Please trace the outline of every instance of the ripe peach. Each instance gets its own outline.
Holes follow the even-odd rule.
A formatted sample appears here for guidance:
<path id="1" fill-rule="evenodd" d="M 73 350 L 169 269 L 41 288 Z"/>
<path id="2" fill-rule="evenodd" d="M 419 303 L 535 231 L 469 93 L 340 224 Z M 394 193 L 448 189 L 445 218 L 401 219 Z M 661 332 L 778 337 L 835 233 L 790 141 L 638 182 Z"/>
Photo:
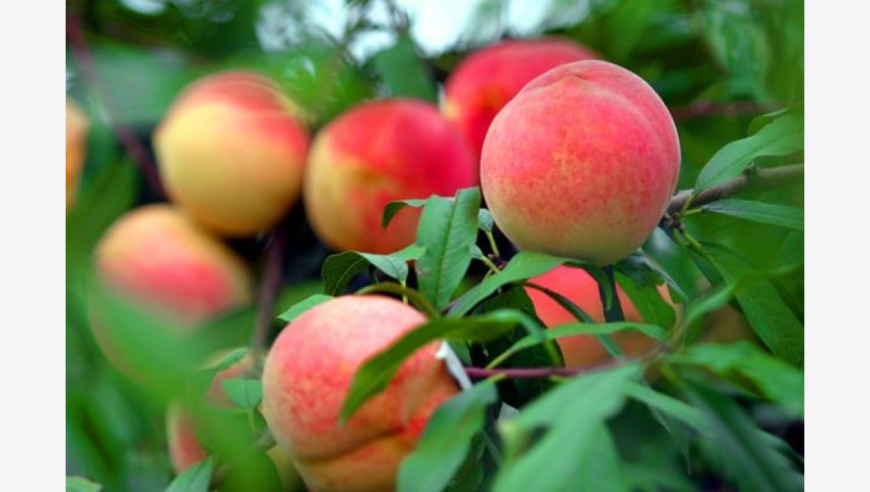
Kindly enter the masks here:
<path id="1" fill-rule="evenodd" d="M 281 94 L 273 82 L 258 74 L 245 72 L 227 72 L 206 77 L 193 83 L 178 98 L 155 134 L 154 141 L 161 177 L 171 199 L 199 222 L 218 233 L 229 236 L 247 236 L 274 225 L 298 199 L 301 189 L 302 173 L 308 147 L 308 134 L 294 115 L 292 103 Z"/>
<path id="2" fill-rule="evenodd" d="M 253 296 L 252 279 L 243 260 L 225 245 L 171 206 L 164 204 L 143 206 L 125 214 L 110 227 L 96 247 L 95 258 L 97 272 L 102 283 L 112 291 L 186 332 L 193 330 L 201 323 L 225 311 L 245 305 L 251 301 Z M 96 321 L 93 325 L 95 336 L 107 357 L 121 370 L 126 370 L 123 355 L 116 353 L 113 332 L 125 327 L 115 326 L 111 331 Z"/>
<path id="3" fill-rule="evenodd" d="M 566 297 L 598 322 L 604 322 L 604 310 L 600 299 L 597 281 L 583 269 L 560 266 L 529 281 L 551 290 Z M 579 335 L 556 340 L 562 350 L 566 367 L 586 367 L 606 360 L 610 356 L 594 335 Z M 577 319 L 548 295 L 538 290 L 526 287 L 527 292 L 532 300 L 537 314 L 547 327 L 568 323 L 576 323 Z M 657 341 L 638 332 L 622 331 L 612 336 L 628 356 L 641 354 L 653 348 Z M 644 320 L 630 299 L 621 288 L 617 287 L 617 293 L 626 321 L 643 322 Z M 662 285 L 659 290 L 665 300 L 671 302 L 666 286 Z"/>
<path id="4" fill-rule="evenodd" d="M 87 135 L 89 128 L 89 121 L 85 113 L 74 100 L 67 98 L 66 103 L 66 205 L 68 211 L 75 202 L 78 184 L 85 156 Z"/>
<path id="5" fill-rule="evenodd" d="M 297 318 L 281 332 L 266 359 L 263 376 L 263 414 L 276 440 L 290 455 L 308 488 L 322 492 L 335 491 L 385 491 L 394 489 L 398 466 L 403 458 L 412 451 L 433 411 L 458 391 L 442 362 L 434 357 L 438 346 L 434 343 L 420 350 L 405 362 L 384 392 L 366 402 L 343 427 L 339 426 L 339 414 L 355 372 L 367 359 L 425 320 L 419 312 L 397 300 L 378 296 L 343 296 L 318 305 Z"/>
<path id="6" fill-rule="evenodd" d="M 597 54 L 585 47 L 572 41 L 556 38 L 504 41 L 474 52 L 461 63 L 448 78 L 445 85 L 445 97 L 442 107 L 443 114 L 459 128 L 472 145 L 475 155 L 479 157 L 487 131 L 494 117 L 527 83 L 548 70 L 563 64 L 581 60 L 599 58 Z"/>
<path id="7" fill-rule="evenodd" d="M 475 182 L 473 161 L 469 147 L 458 132 L 429 104 L 408 99 L 394 99 L 364 103 L 341 115 L 320 132 L 314 141 L 305 177 L 303 194 L 309 221 L 320 238 L 331 247 L 338 250 L 357 250 L 374 253 L 389 253 L 413 243 L 419 211 L 407 208 L 400 211 L 385 231 L 381 226 L 383 210 L 387 203 L 401 199 L 426 198 L 433 194 L 451 197 L 458 189 L 473 186 Z"/>
<path id="8" fill-rule="evenodd" d="M 676 186 L 680 167 L 680 149 L 674 122 L 662 100 L 644 80 L 626 69 L 604 61 L 588 60 L 563 65 L 547 72 L 531 82 L 496 115 L 485 140 L 481 160 L 481 187 L 496 224 L 520 248 L 589 261 L 601 265 L 612 263 L 631 254 L 646 240 L 658 223 Z"/>

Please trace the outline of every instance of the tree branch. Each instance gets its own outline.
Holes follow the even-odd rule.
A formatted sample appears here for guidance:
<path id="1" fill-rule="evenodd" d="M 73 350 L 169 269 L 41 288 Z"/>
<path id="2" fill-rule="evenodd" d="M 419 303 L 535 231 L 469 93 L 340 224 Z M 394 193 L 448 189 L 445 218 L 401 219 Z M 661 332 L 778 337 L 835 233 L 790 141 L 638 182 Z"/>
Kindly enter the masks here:
<path id="1" fill-rule="evenodd" d="M 285 236 L 282 220 L 274 230 L 274 239 L 267 252 L 267 257 L 263 277 L 258 295 L 258 309 L 252 348 L 256 356 L 265 349 L 270 325 L 274 315 L 274 307 L 283 272 Z"/>
<path id="2" fill-rule="evenodd" d="M 671 200 L 666 210 L 665 219 L 671 218 L 679 214 L 690 200 L 690 206 L 699 206 L 723 199 L 750 189 L 767 189 L 775 187 L 802 179 L 804 174 L 804 163 L 771 168 L 749 168 L 741 175 L 731 180 L 703 191 L 695 195 L 693 190 L 683 190 L 676 194 Z"/>
<path id="3" fill-rule="evenodd" d="M 718 102 L 703 101 L 683 106 L 674 108 L 670 111 L 675 120 L 682 121 L 699 117 L 712 116 L 739 116 L 756 114 L 773 111 L 780 108 L 778 105 L 753 101 Z"/>

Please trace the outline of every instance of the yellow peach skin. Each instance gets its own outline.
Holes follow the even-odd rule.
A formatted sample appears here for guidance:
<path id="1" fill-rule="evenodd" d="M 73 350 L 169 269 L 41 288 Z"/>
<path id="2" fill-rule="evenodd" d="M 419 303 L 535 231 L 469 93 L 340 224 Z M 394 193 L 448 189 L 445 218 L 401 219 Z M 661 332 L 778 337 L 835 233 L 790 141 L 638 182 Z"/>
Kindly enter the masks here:
<path id="1" fill-rule="evenodd" d="M 380 296 L 344 296 L 318 305 L 297 318 L 281 332 L 267 358 L 263 375 L 263 414 L 278 443 L 289 453 L 308 488 L 320 492 L 393 491 L 400 461 L 412 451 L 431 415 L 438 406 L 459 391 L 442 362 L 435 358 L 437 343 L 424 347 L 407 360 L 384 391 L 364 404 L 343 427 L 339 426 L 339 413 L 355 372 L 361 364 L 406 332 L 425 321 L 421 314 L 400 301 Z"/>
<path id="2" fill-rule="evenodd" d="M 481 181 L 482 191 L 497 225 L 519 248 L 589 261 L 601 265 L 612 263 L 631 254 L 646 240 L 658 223 L 676 186 L 680 168 L 680 150 L 674 121 L 661 99 L 645 81 L 628 70 L 604 61 L 586 60 L 563 65 L 547 72 L 531 82 L 498 113 L 486 136 L 481 157 Z"/>
<path id="3" fill-rule="evenodd" d="M 209 76 L 195 82 L 181 94 L 155 133 L 154 142 L 161 178 L 170 198 L 195 219 L 217 233 L 228 236 L 248 236 L 274 225 L 299 198 L 303 169 L 308 147 L 308 135 L 292 112 L 292 103 L 282 95 L 271 81 L 257 74 L 245 72 L 228 72 Z"/>
<path id="4" fill-rule="evenodd" d="M 75 202 L 77 194 L 77 189 L 85 156 L 87 135 L 90 126 L 86 114 L 74 100 L 67 98 L 66 103 L 66 206 L 67 210 L 71 209 Z"/>
<path id="5" fill-rule="evenodd" d="M 408 245 L 414 241 L 419 210 L 408 208 L 401 210 L 385 231 L 381 226 L 384 207 L 390 202 L 404 199 L 427 198 L 431 195 L 453 196 L 458 189 L 473 186 L 475 182 L 474 165 L 470 149 L 459 133 L 430 104 L 407 99 L 394 99 L 364 103 L 341 115 L 320 132 L 314 141 L 306 171 L 303 194 L 309 221 L 320 239 L 335 250 L 357 250 L 373 253 L 390 253 Z"/>

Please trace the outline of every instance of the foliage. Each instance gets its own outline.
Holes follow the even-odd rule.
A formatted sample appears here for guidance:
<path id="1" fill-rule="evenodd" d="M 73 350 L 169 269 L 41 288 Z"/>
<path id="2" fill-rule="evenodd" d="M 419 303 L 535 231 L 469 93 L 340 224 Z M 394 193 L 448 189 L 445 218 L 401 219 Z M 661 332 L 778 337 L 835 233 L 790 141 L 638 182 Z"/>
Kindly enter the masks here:
<path id="1" fill-rule="evenodd" d="M 281 274 L 284 290 L 270 313 L 269 340 L 305 311 L 335 296 L 374 293 L 402 298 L 425 313 L 428 320 L 362 365 L 344 402 L 344 419 L 384 388 L 407 357 L 426 344 L 446 340 L 474 383 L 436 411 L 414 452 L 401 463 L 398 490 L 685 490 L 733 486 L 743 490 L 802 490 L 803 361 L 803 185 L 749 186 L 734 197 L 696 204 L 701 192 L 742 177 L 752 184 L 756 171 L 803 163 L 803 2 L 596 0 L 570 23 L 556 23 L 560 1 L 543 16 L 538 31 L 578 40 L 649 80 L 676 115 L 683 156 L 680 186 L 691 190 L 686 206 L 670 215 L 639 252 L 609 268 L 512 248 L 494 224 L 476 187 L 462 190 L 452 197 L 421 197 L 385 207 L 385 226 L 402 206 L 418 207 L 421 213 L 415 244 L 385 256 L 351 251 L 332 254 L 316 241 L 297 210 L 288 219 L 294 259 Z M 67 490 L 206 490 L 218 479 L 229 490 L 277 490 L 277 471 L 265 453 L 273 442 L 258 407 L 262 396 L 258 360 L 251 373 L 222 381 L 231 407 L 215 410 L 203 402 L 212 375 L 245 357 L 260 307 L 250 306 L 211 323 L 207 336 L 175 338 L 167 324 L 102 292 L 92 277 L 91 258 L 97 240 L 116 217 L 137 205 L 158 200 L 116 135 L 127 132 L 143 147 L 179 89 L 198 75 L 228 68 L 252 68 L 270 74 L 298 101 L 312 128 L 319 128 L 348 107 L 371 97 L 404 96 L 436 101 L 439 84 L 472 45 L 458 40 L 445 53 L 428 54 L 402 22 L 378 24 L 370 14 L 378 0 L 346 2 L 347 23 L 338 35 L 315 30 L 310 11 L 279 2 L 164 2 L 159 13 L 134 12 L 121 1 L 71 2 L 69 19 L 83 30 L 81 39 L 68 36 L 69 94 L 84 102 L 93 123 L 80 199 L 67 218 Z M 600 283 L 602 306 L 613 308 L 617 284 L 638 308 L 644 322 L 609 318 L 599 324 L 567 298 L 528 281 L 560 265 L 584 269 Z M 172 479 L 163 422 L 166 403 L 182 401 L 203 425 L 200 431 L 212 451 L 210 457 Z M 105 360 L 91 332 L 95 312 L 136 328 L 123 341 L 137 355 L 128 361 L 150 377 L 134 383 Z M 579 334 L 595 335 L 612 355 L 603 365 L 566 371 L 556 339 Z M 739 312 L 752 333 L 738 344 L 712 343 L 704 339 L 707 318 L 724 307 Z M 572 313 L 578 320 L 547 331 L 525 291 L 538 288 Z M 627 357 L 611 337 L 631 330 L 655 338 L 659 345 L 641 356 Z M 349 51 L 354 39 L 376 32 L 392 33 L 391 43 L 365 60 Z M 289 40 L 267 52 L 257 30 L 272 26 L 260 16 L 285 18 Z M 267 254 L 261 237 L 231 244 L 252 264 L 262 265 Z M 755 112 L 735 115 L 707 110 L 735 103 L 752 103 Z M 216 352 L 237 349 L 207 369 L 201 363 Z M 775 422 L 759 419 L 757 409 L 775 407 Z"/>

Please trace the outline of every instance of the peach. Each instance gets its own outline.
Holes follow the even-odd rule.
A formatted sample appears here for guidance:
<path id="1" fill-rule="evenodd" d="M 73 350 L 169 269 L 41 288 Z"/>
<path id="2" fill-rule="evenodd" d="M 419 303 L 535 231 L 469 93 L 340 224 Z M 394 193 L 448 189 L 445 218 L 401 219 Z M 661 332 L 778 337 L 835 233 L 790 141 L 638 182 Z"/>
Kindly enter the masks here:
<path id="1" fill-rule="evenodd" d="M 293 103 L 281 94 L 273 82 L 258 74 L 246 72 L 228 72 L 212 75 L 196 81 L 182 92 L 155 133 L 154 142 L 161 177 L 169 197 L 196 220 L 219 234 L 230 236 L 248 236 L 274 225 L 299 198 L 304 164 L 308 147 L 308 134 L 295 116 Z"/>
<path id="2" fill-rule="evenodd" d="M 560 266 L 539 276 L 529 279 L 529 281 L 553 291 L 566 297 L 599 323 L 604 322 L 604 311 L 600 298 L 597 280 L 584 270 L 565 266 Z M 577 335 L 556 340 L 562 351 L 566 367 L 587 367 L 604 361 L 610 356 L 595 336 L 589 335 Z M 535 289 L 526 287 L 527 292 L 532 300 L 537 314 L 547 327 L 577 322 L 576 318 L 547 294 Z M 613 335 L 613 338 L 628 356 L 641 354 L 655 347 L 656 341 L 638 332 L 624 331 Z M 617 293 L 626 321 L 645 322 L 630 299 L 621 288 L 617 287 Z M 665 300 L 671 302 L 666 286 L 660 285 L 659 290 Z"/>
<path id="3" fill-rule="evenodd" d="M 109 228 L 96 247 L 95 262 L 99 279 L 108 289 L 170 323 L 184 333 L 192 332 L 200 324 L 224 312 L 251 303 L 253 296 L 253 281 L 243 260 L 227 246 L 171 206 L 164 204 L 142 206 L 122 216 Z M 125 370 L 124 358 L 114 348 L 114 332 L 125 328 L 119 325 L 110 330 L 96 321 L 93 325 L 95 336 L 107 357 L 121 370 Z"/>
<path id="4" fill-rule="evenodd" d="M 677 183 L 680 167 L 680 148 L 674 121 L 661 99 L 645 81 L 626 69 L 604 61 L 588 60 L 563 65 L 547 72 L 526 85 L 496 116 L 485 139 L 481 161 L 481 188 L 496 224 L 519 248 L 589 261 L 599 265 L 612 263 L 631 254 L 647 239 L 659 222 Z"/>
<path id="5" fill-rule="evenodd" d="M 469 147 L 460 134 L 430 104 L 408 99 L 395 99 L 363 103 L 338 117 L 319 133 L 313 144 L 304 182 L 304 198 L 309 221 L 317 234 L 327 245 L 336 250 L 357 250 L 373 253 L 390 253 L 410 244 L 414 241 L 419 211 L 407 208 L 400 211 L 385 231 L 381 226 L 383 210 L 387 203 L 398 200 L 427 198 L 431 195 L 453 196 L 458 189 L 474 186 L 475 182 L 473 159 Z"/>
<path id="6" fill-rule="evenodd" d="M 78 104 L 72 99 L 68 97 L 66 101 L 66 206 L 68 211 L 73 205 L 77 195 L 77 188 L 85 157 L 87 135 L 90 126 L 87 116 Z"/>
<path id="7" fill-rule="evenodd" d="M 557 38 L 504 41 L 476 51 L 462 61 L 448 78 L 445 85 L 445 96 L 442 106 L 443 114 L 459 128 L 472 145 L 475 155 L 479 157 L 487 131 L 494 117 L 525 85 L 536 77 L 553 68 L 563 64 L 582 60 L 600 58 L 595 52 L 575 42 Z"/>
<path id="8" fill-rule="evenodd" d="M 263 414 L 277 442 L 289 453 L 308 488 L 320 491 L 381 491 L 394 490 L 398 467 L 403 458 L 412 451 L 434 409 L 458 392 L 458 388 L 441 361 L 435 358 L 437 343 L 426 346 L 407 359 L 384 391 L 366 402 L 343 426 L 339 425 L 340 411 L 356 370 L 369 358 L 424 321 L 424 316 L 399 300 L 378 296 L 344 296 L 320 304 L 297 318 L 280 333 L 266 360 L 263 375 Z"/>

